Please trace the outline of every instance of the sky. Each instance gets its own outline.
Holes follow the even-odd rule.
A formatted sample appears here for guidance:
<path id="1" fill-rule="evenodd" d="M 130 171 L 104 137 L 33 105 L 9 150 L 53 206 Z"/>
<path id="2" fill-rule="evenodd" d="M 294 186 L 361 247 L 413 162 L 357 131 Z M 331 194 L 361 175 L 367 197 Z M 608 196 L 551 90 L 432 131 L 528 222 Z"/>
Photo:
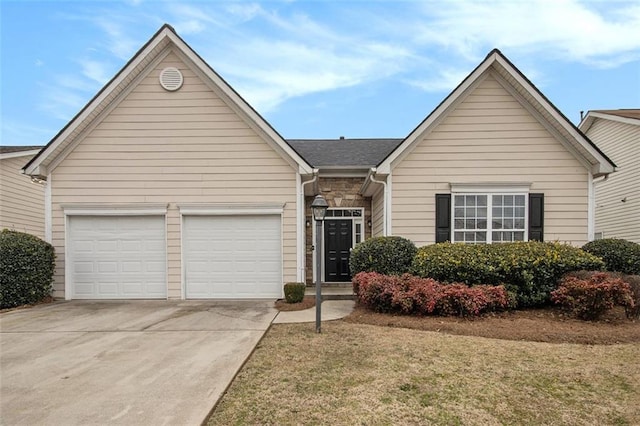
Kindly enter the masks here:
<path id="1" fill-rule="evenodd" d="M 501 50 L 571 121 L 578 124 L 581 110 L 640 108 L 640 1 L 601 0 L 476 0 L 378 1 L 374 0 L 190 1 L 131 0 L 115 1 L 58 1 L 0 0 L 0 145 L 46 145 L 164 23 L 168 23 L 285 138 L 331 138 L 406 137 L 495 47 Z"/>

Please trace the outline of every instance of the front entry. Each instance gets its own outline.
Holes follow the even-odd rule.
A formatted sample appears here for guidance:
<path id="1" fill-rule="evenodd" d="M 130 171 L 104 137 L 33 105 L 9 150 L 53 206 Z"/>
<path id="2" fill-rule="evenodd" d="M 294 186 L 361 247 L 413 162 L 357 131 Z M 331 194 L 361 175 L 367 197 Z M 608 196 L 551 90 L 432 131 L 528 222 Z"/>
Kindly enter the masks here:
<path id="1" fill-rule="evenodd" d="M 353 220 L 349 219 L 333 219 L 324 221 L 324 234 L 325 282 L 349 282 L 351 279 L 349 268 L 349 259 L 350 251 L 353 246 Z"/>

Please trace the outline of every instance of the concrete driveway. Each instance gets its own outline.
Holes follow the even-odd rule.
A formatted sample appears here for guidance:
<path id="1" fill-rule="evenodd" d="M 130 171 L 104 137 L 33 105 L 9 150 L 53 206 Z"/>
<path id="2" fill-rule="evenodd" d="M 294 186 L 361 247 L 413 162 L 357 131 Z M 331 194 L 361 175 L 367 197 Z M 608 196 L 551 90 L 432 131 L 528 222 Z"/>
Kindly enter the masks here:
<path id="1" fill-rule="evenodd" d="M 62 424 L 193 425 L 200 424 L 246 360 L 277 314 L 270 301 L 126 301 L 79 301 L 63 302 L 0 314 L 0 423 L 10 425 Z"/>

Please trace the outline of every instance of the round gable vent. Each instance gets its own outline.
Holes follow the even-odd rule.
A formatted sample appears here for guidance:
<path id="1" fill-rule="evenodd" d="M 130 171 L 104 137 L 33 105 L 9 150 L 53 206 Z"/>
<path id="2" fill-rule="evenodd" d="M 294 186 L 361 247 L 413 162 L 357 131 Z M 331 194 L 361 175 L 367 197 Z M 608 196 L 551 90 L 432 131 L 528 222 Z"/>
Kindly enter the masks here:
<path id="1" fill-rule="evenodd" d="M 159 78 L 161 86 L 168 91 L 176 91 L 182 86 L 183 82 L 183 76 L 181 72 L 177 68 L 173 67 L 167 67 L 161 71 Z"/>

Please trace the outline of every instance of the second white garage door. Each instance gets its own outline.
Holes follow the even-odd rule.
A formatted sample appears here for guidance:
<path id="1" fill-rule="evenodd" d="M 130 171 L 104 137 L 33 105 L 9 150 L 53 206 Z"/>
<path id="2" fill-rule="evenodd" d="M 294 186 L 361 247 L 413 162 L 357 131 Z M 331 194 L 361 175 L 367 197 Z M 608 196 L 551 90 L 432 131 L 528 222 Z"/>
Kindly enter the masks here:
<path id="1" fill-rule="evenodd" d="M 280 215 L 245 215 L 241 216 L 185 216 L 183 224 L 183 251 L 186 294 L 186 298 L 264 298 L 281 297 L 282 287 L 282 266 L 281 219 Z"/>

